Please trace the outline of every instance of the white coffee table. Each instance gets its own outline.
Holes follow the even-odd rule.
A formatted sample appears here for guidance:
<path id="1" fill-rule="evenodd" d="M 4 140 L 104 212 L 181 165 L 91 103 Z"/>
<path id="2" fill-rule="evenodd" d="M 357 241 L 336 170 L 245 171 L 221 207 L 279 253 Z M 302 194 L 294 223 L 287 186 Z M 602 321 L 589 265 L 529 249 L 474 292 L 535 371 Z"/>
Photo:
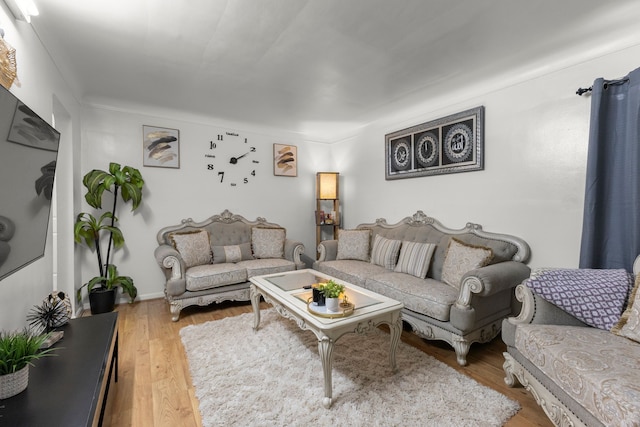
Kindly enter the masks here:
<path id="1" fill-rule="evenodd" d="M 330 408 L 332 401 L 332 364 L 334 343 L 342 336 L 348 333 L 366 334 L 385 322 L 390 327 L 390 348 L 389 357 L 391 368 L 396 371 L 395 353 L 399 342 L 402 330 L 401 312 L 403 303 L 310 269 L 289 272 L 252 277 L 250 291 L 252 305 L 255 316 L 253 329 L 257 331 L 260 323 L 260 311 L 259 304 L 261 295 L 283 317 L 294 320 L 301 329 L 313 331 L 318 340 L 318 349 L 321 360 L 324 377 L 324 397 L 322 402 L 325 408 Z M 303 287 L 331 279 L 344 285 L 348 300 L 355 305 L 355 310 L 349 316 L 330 318 L 310 313 L 307 302 L 312 295 L 312 291 Z"/>

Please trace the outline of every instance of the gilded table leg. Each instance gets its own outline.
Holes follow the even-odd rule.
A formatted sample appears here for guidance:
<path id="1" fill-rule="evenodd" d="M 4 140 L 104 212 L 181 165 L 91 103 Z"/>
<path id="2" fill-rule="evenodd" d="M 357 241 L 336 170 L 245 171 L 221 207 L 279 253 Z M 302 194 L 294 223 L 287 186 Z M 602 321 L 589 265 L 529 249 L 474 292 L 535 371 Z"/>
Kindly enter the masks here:
<path id="1" fill-rule="evenodd" d="M 332 339 L 324 335 L 322 338 L 318 340 L 318 349 L 322 364 L 324 379 L 324 391 L 323 406 L 328 409 L 329 409 L 332 403 L 332 361 L 334 344 Z"/>
<path id="2" fill-rule="evenodd" d="M 400 312 L 392 313 L 392 321 L 389 326 L 390 326 L 390 364 L 393 371 L 397 371 L 396 355 L 396 351 L 399 343 L 402 331 L 402 322 Z"/>
<path id="3" fill-rule="evenodd" d="M 250 284 L 250 297 L 253 310 L 254 314 L 254 322 L 253 329 L 257 331 L 260 321 L 260 299 L 261 295 L 257 288 L 254 284 Z"/>

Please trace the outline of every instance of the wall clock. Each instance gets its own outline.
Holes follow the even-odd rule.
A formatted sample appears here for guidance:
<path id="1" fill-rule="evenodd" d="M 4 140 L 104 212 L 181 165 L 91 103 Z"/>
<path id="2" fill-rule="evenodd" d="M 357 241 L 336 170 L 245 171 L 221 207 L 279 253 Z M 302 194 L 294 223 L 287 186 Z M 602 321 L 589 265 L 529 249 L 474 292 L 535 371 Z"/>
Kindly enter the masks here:
<path id="1" fill-rule="evenodd" d="M 257 148 L 249 143 L 248 138 L 242 137 L 239 134 L 231 132 L 226 132 L 223 134 L 218 134 L 215 140 L 211 140 L 209 146 L 209 153 L 205 156 L 210 159 L 211 163 L 207 164 L 207 169 L 215 174 L 215 181 L 223 185 L 229 185 L 232 187 L 236 187 L 241 184 L 247 184 L 255 179 L 256 175 L 256 170 L 259 162 L 256 158 Z"/>

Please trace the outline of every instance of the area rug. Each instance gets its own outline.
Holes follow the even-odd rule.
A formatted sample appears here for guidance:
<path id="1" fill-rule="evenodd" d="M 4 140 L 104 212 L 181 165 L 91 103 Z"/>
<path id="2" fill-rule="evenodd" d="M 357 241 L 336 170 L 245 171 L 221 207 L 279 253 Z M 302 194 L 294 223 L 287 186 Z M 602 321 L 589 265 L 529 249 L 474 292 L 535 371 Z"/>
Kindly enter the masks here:
<path id="1" fill-rule="evenodd" d="M 401 341 L 396 356 L 398 370 L 394 375 L 389 364 L 389 334 L 379 329 L 367 335 L 347 334 L 339 339 L 334 349 L 333 374 L 333 404 L 329 410 L 322 407 L 323 377 L 316 336 L 312 332 L 300 330 L 293 321 L 283 318 L 272 309 L 262 310 L 260 328 L 253 332 L 253 312 L 182 328 L 180 334 L 188 359 L 192 380 L 199 403 L 203 426 L 481 426 L 500 426 L 519 411 L 518 403 L 458 372 L 445 364 Z"/>

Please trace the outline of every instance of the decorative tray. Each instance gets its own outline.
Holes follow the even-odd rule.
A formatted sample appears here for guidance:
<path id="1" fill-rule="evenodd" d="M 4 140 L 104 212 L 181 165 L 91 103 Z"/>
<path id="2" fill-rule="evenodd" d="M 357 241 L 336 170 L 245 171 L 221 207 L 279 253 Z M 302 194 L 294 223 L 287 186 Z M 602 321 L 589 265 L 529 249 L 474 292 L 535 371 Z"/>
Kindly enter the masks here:
<path id="1" fill-rule="evenodd" d="M 313 304 L 312 298 L 307 299 L 307 308 L 309 312 L 316 316 L 330 319 L 350 316 L 354 312 L 355 308 L 355 304 L 348 302 L 344 302 L 340 303 L 340 312 L 331 312 L 327 311 L 326 306 L 318 306 Z"/>

